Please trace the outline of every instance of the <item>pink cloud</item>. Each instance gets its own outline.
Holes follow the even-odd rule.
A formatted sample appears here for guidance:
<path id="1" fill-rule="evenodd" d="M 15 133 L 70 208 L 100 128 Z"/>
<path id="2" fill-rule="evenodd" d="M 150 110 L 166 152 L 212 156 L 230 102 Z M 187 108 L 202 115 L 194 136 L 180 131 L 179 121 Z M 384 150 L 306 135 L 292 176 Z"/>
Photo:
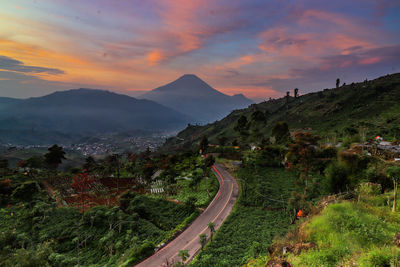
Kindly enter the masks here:
<path id="1" fill-rule="evenodd" d="M 381 61 L 383 59 L 380 57 L 369 57 L 371 58 L 366 58 L 359 61 L 359 64 L 364 65 L 368 65 L 377 63 Z"/>

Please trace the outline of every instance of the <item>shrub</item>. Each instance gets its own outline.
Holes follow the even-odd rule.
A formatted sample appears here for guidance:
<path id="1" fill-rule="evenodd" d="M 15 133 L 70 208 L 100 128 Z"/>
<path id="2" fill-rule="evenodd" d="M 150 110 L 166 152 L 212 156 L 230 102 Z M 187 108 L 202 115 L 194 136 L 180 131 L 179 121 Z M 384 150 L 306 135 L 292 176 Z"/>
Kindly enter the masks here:
<path id="1" fill-rule="evenodd" d="M 12 199 L 16 201 L 22 200 L 27 202 L 31 201 L 35 194 L 39 192 L 40 192 L 40 187 L 36 181 L 29 181 L 25 182 L 14 190 L 11 196 Z"/>
<path id="2" fill-rule="evenodd" d="M 326 168 L 325 173 L 327 180 L 327 188 L 330 193 L 337 193 L 345 191 L 347 189 L 350 182 L 349 177 L 348 170 L 346 166 L 342 163 L 337 161 L 334 161 Z"/>
<path id="3" fill-rule="evenodd" d="M 375 196 L 381 193 L 382 189 L 381 185 L 379 184 L 372 183 L 368 182 L 364 183 L 362 183 L 356 188 L 356 192 L 359 198 L 359 200 L 367 196 Z"/>

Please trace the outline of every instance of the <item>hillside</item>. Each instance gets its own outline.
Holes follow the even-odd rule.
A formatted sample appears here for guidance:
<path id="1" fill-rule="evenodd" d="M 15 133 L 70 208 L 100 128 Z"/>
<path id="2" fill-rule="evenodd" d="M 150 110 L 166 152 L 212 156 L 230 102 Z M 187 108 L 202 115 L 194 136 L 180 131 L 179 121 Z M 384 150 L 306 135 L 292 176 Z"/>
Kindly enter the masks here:
<path id="1" fill-rule="evenodd" d="M 101 90 L 83 89 L 75 89 L 77 90 L 62 91 L 41 97 L 15 101 L 8 99 L 3 100 L 5 104 L 1 106 L 0 121 L 0 142 L 5 143 L 42 143 L 41 136 L 49 142 L 64 141 L 73 137 L 96 134 L 127 131 L 136 129 L 147 130 L 177 130 L 191 120 L 189 117 L 152 101 L 136 99 L 128 96 Z"/>
<path id="2" fill-rule="evenodd" d="M 232 96 L 226 95 L 216 90 L 195 75 L 191 74 L 186 74 L 178 79 L 168 84 L 155 89 L 142 95 L 141 98 L 152 100 L 195 118 L 196 122 L 202 123 L 207 122 L 212 122 L 225 116 L 234 109 L 243 108 L 253 103 L 253 102 L 241 94 Z"/>
<path id="3" fill-rule="evenodd" d="M 218 139 L 224 137 L 231 142 L 235 140 L 250 143 L 258 143 L 264 138 L 269 139 L 272 127 L 279 121 L 287 122 L 292 132 L 298 129 L 306 129 L 312 132 L 326 136 L 333 140 L 341 139 L 347 135 L 351 136 L 357 134 L 369 136 L 376 135 L 382 135 L 389 138 L 400 138 L 400 108 L 398 104 L 400 100 L 400 74 L 392 74 L 366 82 L 354 83 L 337 88 L 306 94 L 297 98 L 289 97 L 287 105 L 285 97 L 252 105 L 246 109 L 236 110 L 223 119 L 214 123 L 203 126 L 189 126 L 174 138 L 167 141 L 165 148 L 177 148 L 190 145 L 198 141 L 203 136 L 207 136 L 212 143 L 218 143 Z M 248 122 L 247 127 L 248 136 L 244 139 L 233 129 L 241 115 L 246 116 Z M 252 118 L 255 111 L 262 111 L 261 120 Z"/>

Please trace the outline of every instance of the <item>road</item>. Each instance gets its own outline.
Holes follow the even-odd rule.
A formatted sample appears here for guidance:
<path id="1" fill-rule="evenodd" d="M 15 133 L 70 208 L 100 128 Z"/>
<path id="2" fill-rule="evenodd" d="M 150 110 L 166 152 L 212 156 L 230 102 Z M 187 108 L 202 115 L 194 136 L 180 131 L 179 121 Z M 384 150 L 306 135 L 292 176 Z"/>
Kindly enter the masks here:
<path id="1" fill-rule="evenodd" d="M 214 222 L 216 231 L 231 212 L 236 201 L 239 193 L 238 185 L 234 177 L 219 164 L 215 164 L 212 168 L 218 179 L 220 186 L 219 190 L 210 204 L 202 214 L 183 232 L 159 251 L 136 266 L 145 267 L 172 266 L 175 262 L 180 261 L 178 254 L 180 250 L 188 250 L 189 256 L 186 263 L 192 260 L 201 248 L 199 241 L 199 235 L 205 233 L 209 238 L 210 234 L 208 227 L 208 222 Z"/>

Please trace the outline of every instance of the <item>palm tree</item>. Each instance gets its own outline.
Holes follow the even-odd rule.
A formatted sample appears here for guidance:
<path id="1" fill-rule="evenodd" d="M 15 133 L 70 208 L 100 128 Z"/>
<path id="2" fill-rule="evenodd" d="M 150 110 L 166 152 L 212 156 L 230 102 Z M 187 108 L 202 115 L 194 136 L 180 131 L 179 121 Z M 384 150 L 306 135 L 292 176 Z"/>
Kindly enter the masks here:
<path id="1" fill-rule="evenodd" d="M 199 241 L 201 245 L 201 250 L 203 250 L 205 245 L 206 245 L 207 241 L 207 235 L 203 233 L 204 234 L 200 234 L 199 237 L 200 238 Z"/>
<path id="2" fill-rule="evenodd" d="M 189 250 L 180 250 L 178 256 L 181 257 L 182 264 L 184 264 L 184 263 L 189 256 L 188 251 Z"/>
<path id="3" fill-rule="evenodd" d="M 61 164 L 62 160 L 65 159 L 65 152 L 62 150 L 64 149 L 56 144 L 49 148 L 48 149 L 49 152 L 44 155 L 45 159 L 45 162 L 49 168 L 56 171 L 59 164 Z"/>
<path id="4" fill-rule="evenodd" d="M 215 231 L 215 226 L 214 222 L 209 222 L 208 225 L 209 231 L 210 229 L 210 234 L 211 236 L 210 237 L 211 242 L 214 234 L 215 234 L 216 230 Z"/>

